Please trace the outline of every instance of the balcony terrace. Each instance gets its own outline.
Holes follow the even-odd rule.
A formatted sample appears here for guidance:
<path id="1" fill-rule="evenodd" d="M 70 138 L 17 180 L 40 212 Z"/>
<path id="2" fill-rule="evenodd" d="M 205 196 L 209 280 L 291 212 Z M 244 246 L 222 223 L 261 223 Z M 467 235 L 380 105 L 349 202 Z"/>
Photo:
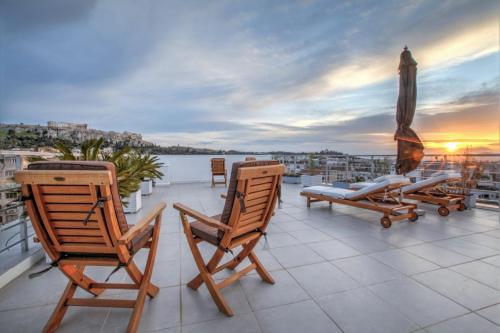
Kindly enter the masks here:
<path id="1" fill-rule="evenodd" d="M 221 212 L 223 204 L 220 195 L 226 188 L 211 189 L 209 183 L 191 183 L 156 187 L 154 193 L 143 200 L 144 209 L 135 215 L 127 215 L 132 224 L 159 201 L 167 201 L 168 207 L 164 215 L 153 280 L 161 289 L 156 299 L 146 301 L 140 327 L 140 332 L 347 332 L 500 332 L 500 218 L 497 211 L 477 209 L 451 213 L 448 217 L 437 216 L 434 206 L 418 205 L 427 212 L 415 224 L 405 221 L 396 223 L 389 229 L 381 228 L 377 214 L 363 210 L 334 204 L 331 210 L 326 203 L 319 203 L 307 209 L 304 198 L 299 196 L 300 185 L 283 184 L 283 204 L 271 221 L 266 242 L 262 241 L 258 248 L 258 255 L 276 281 L 275 285 L 264 284 L 254 272 L 222 291 L 236 314 L 230 318 L 220 313 L 203 285 L 197 292 L 187 288 L 186 284 L 197 272 L 176 212 L 172 207 L 172 202 L 181 202 L 210 215 Z M 49 317 L 68 280 L 54 268 L 37 279 L 28 280 L 28 274 L 47 266 L 41 262 L 0 290 L 0 326 L 2 332 L 39 332 Z M 119 309 L 70 307 L 58 332 L 121 332 L 125 330 L 131 310 Z M 103 279 L 111 269 L 100 268 L 88 272 L 90 276 Z M 125 280 L 125 272 L 119 271 L 110 278 L 115 282 Z M 202 247 L 203 254 L 209 257 L 214 247 Z M 143 265 L 147 251 L 136 256 Z M 109 298 L 128 291 L 114 291 Z M 228 272 L 223 271 L 218 274 L 222 277 Z"/>

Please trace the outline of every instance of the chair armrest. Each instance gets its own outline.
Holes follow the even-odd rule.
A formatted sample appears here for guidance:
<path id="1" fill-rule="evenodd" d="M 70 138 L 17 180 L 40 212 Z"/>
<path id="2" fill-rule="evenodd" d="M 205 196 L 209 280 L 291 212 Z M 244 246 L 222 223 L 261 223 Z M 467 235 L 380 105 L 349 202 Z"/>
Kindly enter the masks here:
<path id="1" fill-rule="evenodd" d="M 207 225 L 218 229 L 224 231 L 231 231 L 232 229 L 229 225 L 224 224 L 219 221 L 204 214 L 179 203 L 174 203 L 173 207 L 183 214 L 187 215 Z"/>
<path id="2" fill-rule="evenodd" d="M 153 220 L 159 216 L 166 207 L 166 203 L 162 202 L 156 206 L 145 216 L 141 219 L 134 225 L 124 234 L 118 239 L 118 244 L 124 245 L 128 243 L 137 235 L 144 231 Z"/>

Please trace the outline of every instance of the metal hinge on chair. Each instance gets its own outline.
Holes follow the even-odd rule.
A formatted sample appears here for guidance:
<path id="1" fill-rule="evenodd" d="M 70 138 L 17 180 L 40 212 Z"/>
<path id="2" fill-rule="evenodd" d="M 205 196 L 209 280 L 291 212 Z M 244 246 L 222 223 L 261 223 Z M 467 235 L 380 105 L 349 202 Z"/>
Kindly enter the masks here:
<path id="1" fill-rule="evenodd" d="M 105 282 L 108 282 L 111 276 L 114 274 L 120 269 L 126 265 L 120 262 L 108 275 L 105 280 Z"/>
<path id="2" fill-rule="evenodd" d="M 264 238 L 264 246 L 262 247 L 266 250 L 269 249 L 269 243 L 267 237 L 267 232 L 264 231 L 259 228 L 256 230 L 261 233 L 261 234 Z"/>
<path id="3" fill-rule="evenodd" d="M 125 263 L 119 262 L 117 266 L 109 273 L 105 280 L 105 282 L 109 282 L 108 281 L 112 275 L 116 273 L 119 270 L 124 267 L 128 266 L 132 258 L 131 256 L 130 259 Z"/>
<path id="4" fill-rule="evenodd" d="M 231 250 L 233 249 L 225 248 L 219 245 L 218 248 L 219 246 L 219 250 L 220 249 L 226 253 L 229 253 L 227 252 L 231 253 L 231 254 L 233 257 L 234 259 L 234 252 Z"/>
<path id="5" fill-rule="evenodd" d="M 240 192 L 236 192 L 236 198 L 238 198 L 240 203 L 240 209 L 242 213 L 246 213 L 246 209 L 244 200 L 245 196 L 245 194 Z"/>
<path id="6" fill-rule="evenodd" d="M 105 202 L 111 199 L 111 196 L 106 196 L 108 197 L 100 197 L 94 204 L 90 210 L 89 210 L 87 215 L 83 221 L 83 224 L 86 226 L 92 214 L 94 214 L 96 208 L 103 208 L 104 206 L 104 202 Z"/>
<path id="7" fill-rule="evenodd" d="M 22 202 L 29 201 L 29 200 L 33 200 L 34 197 L 31 195 L 27 196 L 22 196 L 21 199 Z"/>
<path id="8" fill-rule="evenodd" d="M 277 190 L 278 202 L 278 208 L 281 208 L 281 203 L 282 205 L 283 201 L 281 197 L 281 184 L 278 184 Z"/>

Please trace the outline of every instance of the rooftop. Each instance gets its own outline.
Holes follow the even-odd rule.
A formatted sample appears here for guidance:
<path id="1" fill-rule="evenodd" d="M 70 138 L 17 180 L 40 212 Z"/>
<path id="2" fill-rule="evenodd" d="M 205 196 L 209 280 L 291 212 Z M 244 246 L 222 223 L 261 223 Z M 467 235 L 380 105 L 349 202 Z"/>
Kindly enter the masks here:
<path id="1" fill-rule="evenodd" d="M 197 292 L 187 288 L 186 284 L 197 272 L 176 212 L 172 207 L 172 202 L 180 202 L 211 215 L 220 213 L 224 204 L 219 195 L 225 191 L 224 187 L 211 188 L 207 182 L 156 187 L 152 195 L 143 200 L 144 208 L 137 214 L 128 216 L 131 223 L 147 213 L 149 208 L 161 200 L 167 202 L 168 208 L 164 215 L 153 280 L 161 289 L 157 298 L 147 301 L 142 317 L 140 331 L 145 332 L 340 332 L 456 332 L 458 327 L 465 332 L 500 332 L 500 218 L 498 212 L 479 209 L 451 213 L 448 217 L 437 216 L 434 206 L 418 205 L 427 212 L 415 223 L 397 222 L 389 229 L 381 228 L 377 214 L 363 210 L 334 204 L 331 210 L 326 203 L 318 203 L 307 209 L 304 198 L 299 196 L 300 185 L 283 184 L 283 204 L 271 221 L 267 238 L 258 247 L 257 255 L 276 281 L 275 285 L 264 284 L 256 274 L 252 273 L 222 291 L 236 315 L 230 318 L 220 313 L 203 285 Z M 49 317 L 67 282 L 62 273 L 54 268 L 39 278 L 28 280 L 28 274 L 47 266 L 41 263 L 0 290 L 0 326 L 3 332 L 39 332 Z M 70 307 L 58 332 L 120 332 L 125 330 L 131 310 L 119 309 Z M 111 269 L 97 268 L 88 271 L 90 276 L 103 280 Z M 110 281 L 125 281 L 124 271 L 118 271 Z M 145 262 L 147 251 L 143 250 L 135 257 L 141 264 Z M 208 258 L 213 251 L 213 247 L 201 245 L 203 253 Z M 109 298 L 131 292 L 118 290 L 108 293 Z M 223 271 L 218 274 L 222 277 L 228 272 Z"/>

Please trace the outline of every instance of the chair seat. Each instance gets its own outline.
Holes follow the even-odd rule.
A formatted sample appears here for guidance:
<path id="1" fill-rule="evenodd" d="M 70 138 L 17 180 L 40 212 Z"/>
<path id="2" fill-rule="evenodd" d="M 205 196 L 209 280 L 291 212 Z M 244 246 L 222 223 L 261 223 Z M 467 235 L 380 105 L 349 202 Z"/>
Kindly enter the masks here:
<path id="1" fill-rule="evenodd" d="M 153 234 L 153 232 L 154 226 L 150 225 L 141 233 L 140 233 L 133 238 L 128 244 L 128 248 L 132 255 L 133 254 L 134 254 L 144 247 L 144 246 L 151 238 Z M 128 225 L 129 228 L 133 227 L 133 225 Z"/>
<path id="2" fill-rule="evenodd" d="M 195 221 L 190 223 L 192 234 L 214 245 L 218 245 L 220 241 L 218 230 L 217 228 L 209 226 L 199 221 Z M 221 218 L 221 214 L 217 215 L 211 217 L 219 221 Z"/>

